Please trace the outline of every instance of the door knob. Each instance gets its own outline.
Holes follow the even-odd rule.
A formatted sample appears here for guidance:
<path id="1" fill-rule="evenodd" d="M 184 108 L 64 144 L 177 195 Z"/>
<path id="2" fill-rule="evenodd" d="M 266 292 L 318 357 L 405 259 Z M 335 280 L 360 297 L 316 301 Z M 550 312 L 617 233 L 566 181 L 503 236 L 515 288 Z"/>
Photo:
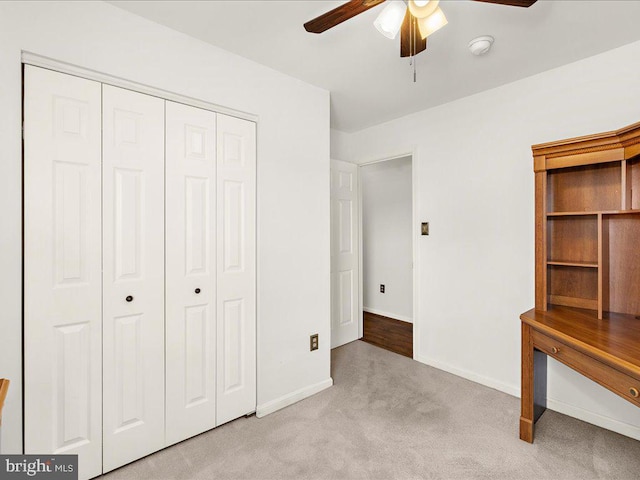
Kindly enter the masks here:
<path id="1" fill-rule="evenodd" d="M 640 395 L 640 393 L 637 388 L 631 387 L 629 391 L 630 395 L 635 398 L 638 398 Z"/>
<path id="2" fill-rule="evenodd" d="M 559 348 L 558 348 L 554 346 L 553 348 L 552 346 L 552 350 L 551 348 L 553 354 L 557 354 L 559 352 Z"/>
<path id="3" fill-rule="evenodd" d="M 126 301 L 128 302 L 132 302 L 133 300 L 133 296 L 130 295 L 126 297 Z"/>
<path id="4" fill-rule="evenodd" d="M 202 291 L 201 290 L 200 288 L 196 288 L 195 291 L 196 294 L 198 294 Z"/>

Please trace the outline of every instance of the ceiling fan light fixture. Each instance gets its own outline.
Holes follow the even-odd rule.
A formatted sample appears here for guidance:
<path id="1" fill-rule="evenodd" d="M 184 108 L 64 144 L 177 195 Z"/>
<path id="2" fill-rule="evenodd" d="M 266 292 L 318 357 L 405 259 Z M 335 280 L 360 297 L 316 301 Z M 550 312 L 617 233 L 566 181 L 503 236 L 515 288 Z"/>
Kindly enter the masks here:
<path id="1" fill-rule="evenodd" d="M 389 1 L 387 6 L 383 9 L 374 22 L 374 25 L 381 34 L 390 39 L 395 39 L 402 25 L 406 11 L 406 7 L 403 1 Z"/>
<path id="2" fill-rule="evenodd" d="M 408 0 L 408 7 L 410 11 L 413 16 L 419 19 L 428 17 L 434 13 L 438 7 L 439 0 Z"/>
<path id="3" fill-rule="evenodd" d="M 418 19 L 418 24 L 421 37 L 424 39 L 446 25 L 448 22 L 443 12 L 439 7 L 429 16 L 424 18 Z"/>

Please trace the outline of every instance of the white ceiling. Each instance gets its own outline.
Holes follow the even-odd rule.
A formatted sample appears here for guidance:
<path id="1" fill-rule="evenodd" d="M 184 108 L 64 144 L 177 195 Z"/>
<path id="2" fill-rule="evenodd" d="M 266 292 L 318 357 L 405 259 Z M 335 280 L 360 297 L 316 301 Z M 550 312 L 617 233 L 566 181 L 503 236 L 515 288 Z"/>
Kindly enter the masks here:
<path id="1" fill-rule="evenodd" d="M 417 56 L 418 83 L 414 83 L 408 59 L 399 58 L 399 39 L 389 40 L 378 33 L 371 24 L 384 6 L 380 5 L 319 35 L 307 33 L 303 28 L 303 23 L 343 3 L 339 1 L 284 1 L 274 0 L 252 1 L 146 1 L 109 2 L 129 11 L 328 90 L 331 94 L 331 126 L 336 129 L 351 132 L 507 83 L 635 41 L 640 39 L 640 1 L 614 1 L 540 0 L 528 9 L 463 0 L 443 0 L 441 4 L 450 24 L 429 37 L 427 50 Z M 485 33 L 497 38 L 491 52 L 483 57 L 474 57 L 467 49 L 468 40 Z"/>

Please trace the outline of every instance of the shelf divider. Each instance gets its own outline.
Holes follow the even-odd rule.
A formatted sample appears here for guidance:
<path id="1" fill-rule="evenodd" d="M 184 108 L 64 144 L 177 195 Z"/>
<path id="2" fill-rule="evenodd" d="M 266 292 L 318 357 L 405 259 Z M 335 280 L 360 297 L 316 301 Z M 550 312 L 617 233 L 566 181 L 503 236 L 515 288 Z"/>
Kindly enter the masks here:
<path id="1" fill-rule="evenodd" d="M 547 201 L 548 197 L 547 184 L 547 172 L 545 170 L 535 173 L 535 278 L 535 309 L 546 311 L 548 307 L 548 269 L 546 265 L 548 245 L 547 237 L 548 221 L 544 213 L 548 211 Z"/>
<path id="2" fill-rule="evenodd" d="M 580 216 L 595 216 L 600 214 L 605 215 L 621 215 L 636 214 L 640 214 L 640 209 L 624 209 L 620 210 L 613 210 L 591 211 L 578 211 L 556 212 L 547 212 L 546 216 L 549 217 Z M 630 192 L 628 198 L 630 198 Z"/>
<path id="3" fill-rule="evenodd" d="M 604 275 L 603 260 L 604 256 L 603 249 L 604 248 L 603 241 L 603 215 L 598 213 L 598 227 L 597 225 L 598 233 L 598 280 L 597 311 L 598 319 L 603 319 L 603 305 L 604 301 L 603 296 L 605 280 Z"/>
<path id="4" fill-rule="evenodd" d="M 622 160 L 621 167 L 621 208 L 625 210 L 631 208 L 629 199 L 631 198 L 631 186 L 628 180 L 627 159 Z"/>
<path id="5" fill-rule="evenodd" d="M 568 261 L 552 260 L 548 260 L 546 265 L 562 266 L 575 267 L 594 268 L 598 268 L 599 264 L 598 262 L 580 262 Z"/>

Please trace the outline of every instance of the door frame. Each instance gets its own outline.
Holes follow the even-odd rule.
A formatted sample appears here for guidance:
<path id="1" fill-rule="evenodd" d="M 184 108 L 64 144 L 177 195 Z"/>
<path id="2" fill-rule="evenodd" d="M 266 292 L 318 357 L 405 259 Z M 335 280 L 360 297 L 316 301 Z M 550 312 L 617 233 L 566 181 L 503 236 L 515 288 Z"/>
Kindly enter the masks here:
<path id="1" fill-rule="evenodd" d="M 413 359 L 417 360 L 419 356 L 420 334 L 419 322 L 418 281 L 417 268 L 418 260 L 417 236 L 421 234 L 420 227 L 420 222 L 417 215 L 417 191 L 416 186 L 417 172 L 415 159 L 417 158 L 416 149 L 415 148 L 409 151 L 379 158 L 358 162 L 358 206 L 359 218 L 358 222 L 359 236 L 359 258 L 358 262 L 359 278 L 359 315 L 358 338 L 363 338 L 363 284 L 363 226 L 362 203 L 362 186 L 361 181 L 360 168 L 366 166 L 407 157 L 411 157 L 411 172 L 412 210 L 411 214 L 412 222 L 412 255 L 413 259 L 412 266 L 412 301 L 413 349 Z"/>
<path id="2" fill-rule="evenodd" d="M 86 68 L 81 66 L 54 59 L 28 51 L 22 50 L 21 55 L 21 63 L 51 70 L 61 73 L 71 75 L 136 92 L 183 104 L 250 121 L 259 124 L 259 116 L 248 112 L 230 108 L 224 106 L 148 85 Z"/>

